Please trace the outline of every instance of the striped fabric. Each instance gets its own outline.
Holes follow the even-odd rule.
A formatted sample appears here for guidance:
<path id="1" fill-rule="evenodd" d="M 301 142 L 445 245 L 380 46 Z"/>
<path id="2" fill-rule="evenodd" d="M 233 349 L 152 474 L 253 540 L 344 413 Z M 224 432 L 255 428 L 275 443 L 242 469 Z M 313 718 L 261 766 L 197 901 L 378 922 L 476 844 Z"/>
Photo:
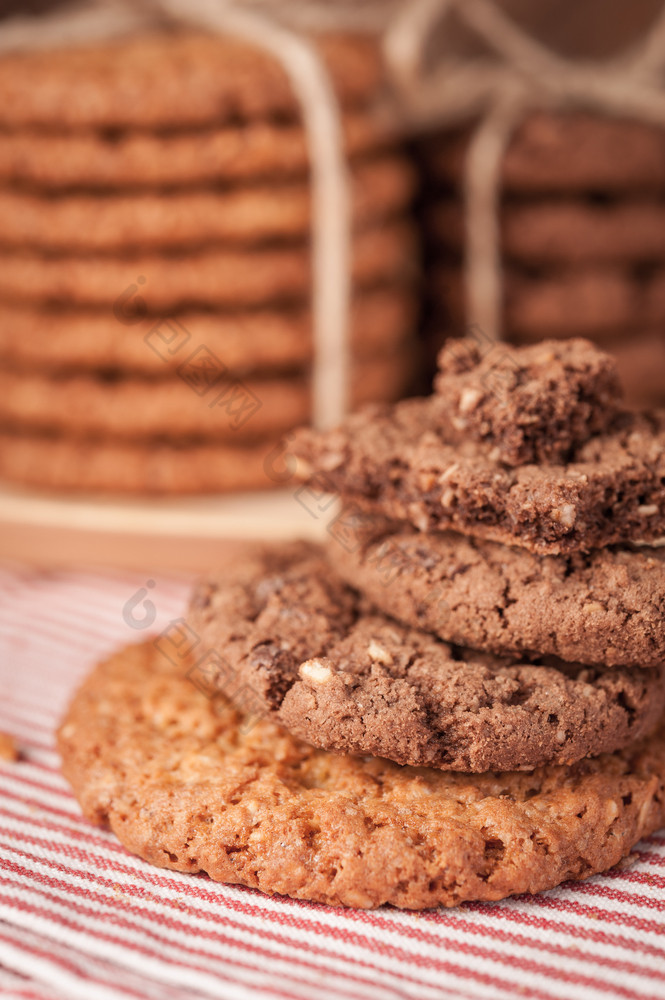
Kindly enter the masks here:
<path id="1" fill-rule="evenodd" d="M 287 998 L 291 1000 L 430 1000 L 513 997 L 572 1000 L 613 997 L 629 1000 L 665 997 L 665 833 L 637 845 L 632 866 L 535 897 L 414 914 L 387 908 L 372 912 L 341 910 L 294 901 L 153 868 L 129 855 L 110 834 L 86 823 L 60 774 L 52 734 L 73 688 L 97 660 L 121 644 L 138 640 L 182 613 L 189 581 L 136 575 L 80 573 L 41 574 L 14 568 L 0 571 L 1 729 L 15 736 L 23 759 L 0 767 L 0 996 L 41 1000 L 101 1000 L 130 997 L 170 1000 L 184 998 Z M 140 588 L 145 589 L 134 609 L 131 604 Z"/>

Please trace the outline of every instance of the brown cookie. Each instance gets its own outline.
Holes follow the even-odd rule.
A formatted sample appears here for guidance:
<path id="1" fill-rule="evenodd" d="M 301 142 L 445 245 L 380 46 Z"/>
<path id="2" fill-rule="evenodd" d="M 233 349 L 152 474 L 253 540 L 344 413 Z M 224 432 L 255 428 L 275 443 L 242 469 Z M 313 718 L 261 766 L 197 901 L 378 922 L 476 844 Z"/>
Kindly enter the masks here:
<path id="1" fill-rule="evenodd" d="M 661 731 L 621 752 L 565 766 L 542 768 L 533 772 L 474 775 L 400 767 L 385 760 L 332 755 L 298 741 L 278 726 L 234 709 L 221 695 L 206 697 L 205 674 L 166 644 L 166 656 L 148 643 L 123 649 L 96 668 L 75 695 L 57 735 L 64 773 L 89 820 L 109 826 L 126 848 L 157 866 L 191 873 L 206 872 L 213 880 L 330 904 L 370 908 L 386 903 L 410 909 L 457 905 L 465 900 L 496 900 L 513 894 L 542 891 L 569 879 L 582 879 L 616 865 L 635 843 L 665 822 L 665 738 Z"/>
<path id="2" fill-rule="evenodd" d="M 49 190 L 84 189 L 173 189 L 201 184 L 239 182 L 263 178 L 277 180 L 309 176 L 310 158 L 306 136 L 301 123 L 278 120 L 255 120 L 204 129 L 169 129 L 163 132 L 128 130 L 41 131 L 33 128 L 4 132 L 0 145 L 0 179 L 26 187 Z M 346 154 L 352 160 L 392 147 L 394 139 L 374 117 L 363 111 L 343 113 L 341 122 Z"/>
<path id="3" fill-rule="evenodd" d="M 55 257 L 33 253 L 0 252 L 0 295 L 6 302 L 27 303 L 57 302 L 67 304 L 112 306 L 132 289 L 138 290 L 149 312 L 197 305 L 238 307 L 301 300 L 311 294 L 311 256 L 308 248 L 267 248 L 224 250 L 213 249 L 167 256 L 154 254 L 122 258 L 90 255 Z M 417 254 L 414 228 L 407 220 L 382 224 L 365 230 L 355 237 L 353 245 L 352 277 L 359 286 L 380 284 L 388 280 L 413 279 L 417 273 Z"/>
<path id="4" fill-rule="evenodd" d="M 319 433 L 303 428 L 290 446 L 298 461 L 297 475 L 315 491 L 341 492 L 350 504 L 398 520 L 408 521 L 422 531 L 447 529 L 524 548 L 542 554 L 562 554 L 629 542 L 653 543 L 665 537 L 665 411 L 648 414 L 623 414 L 608 433 L 596 435 L 574 452 L 566 464 L 526 465 L 507 469 L 482 442 L 449 440 L 437 426 L 437 400 L 433 398 L 402 401 L 393 407 L 372 407 L 352 416 L 337 430 Z"/>
<path id="5" fill-rule="evenodd" d="M 374 609 L 367 600 L 336 577 L 320 550 L 313 546 L 280 545 L 247 556 L 240 565 L 196 586 L 187 620 L 205 648 L 220 660 L 219 683 L 227 692 L 235 684 L 249 687 L 263 712 L 315 746 L 342 753 L 372 754 L 404 764 L 477 772 L 502 769 L 531 769 L 545 763 L 565 763 L 624 746 L 653 727 L 665 704 L 663 670 L 596 669 L 567 664 L 548 666 L 499 658 L 454 647 L 423 631 L 403 626 Z"/>
<path id="6" fill-rule="evenodd" d="M 209 246 L 255 245 L 299 242 L 310 233 L 311 225 L 311 192 L 307 183 L 299 180 L 276 186 L 275 182 L 223 191 L 191 190 L 185 192 L 108 194 L 76 194 L 46 197 L 14 190 L 0 191 L 0 246 L 36 250 L 79 252 L 88 250 L 105 252 L 147 249 L 184 250 Z M 414 193 L 415 177 L 403 157 L 393 155 L 370 161 L 355 168 L 351 176 L 351 193 L 354 227 L 358 229 L 405 212 Z"/>
<path id="7" fill-rule="evenodd" d="M 182 32 L 147 35 L 69 48 L 5 54 L 0 62 L 0 122 L 6 129 L 26 126 L 125 128 L 172 128 L 176 126 L 213 126 L 258 118 L 299 120 L 301 110 L 284 69 L 269 53 L 232 38 Z M 383 78 L 378 47 L 368 38 L 325 35 L 316 42 L 342 105 L 351 107 L 369 102 Z"/>
<path id="8" fill-rule="evenodd" d="M 138 318 L 138 323 L 124 323 L 110 311 L 38 309 L 0 304 L 0 357 L 9 365 L 34 371 L 101 370 L 117 369 L 127 373 L 163 375 L 179 368 L 195 349 L 203 346 L 235 373 L 291 371 L 310 363 L 313 356 L 311 309 L 301 305 L 282 310 L 266 309 L 216 313 L 192 311 L 167 317 Z M 372 288 L 356 295 L 352 304 L 350 336 L 353 356 L 367 360 L 413 345 L 417 311 L 416 291 L 400 285 Z"/>
<path id="9" fill-rule="evenodd" d="M 447 341 L 438 358 L 439 373 L 435 381 L 439 417 L 448 432 L 458 432 L 462 439 L 478 440 L 487 445 L 501 462 L 512 466 L 535 462 L 555 462 L 565 459 L 574 448 L 584 443 L 591 434 L 606 430 L 620 406 L 621 390 L 616 365 L 610 356 L 585 340 L 545 341 L 531 347 L 515 348 L 469 337 Z"/>
<path id="10" fill-rule="evenodd" d="M 574 264 L 652 262 L 665 260 L 665 206 L 660 200 L 627 200 L 601 205 L 580 200 L 546 200 L 530 203 L 509 203 L 503 207 L 501 218 L 501 248 L 505 259 L 530 265 L 570 265 Z M 456 251 L 465 244 L 464 213 L 460 203 L 445 201 L 427 208 L 427 226 L 432 243 Z"/>
<path id="11" fill-rule="evenodd" d="M 277 440 L 269 439 L 241 445 L 192 439 L 179 442 L 140 442 L 82 439 L 0 429 L 0 480 L 51 491 L 119 495 L 155 495 L 221 494 L 279 487 L 288 475 L 288 467 L 284 464 L 283 449 Z"/>
<path id="12" fill-rule="evenodd" d="M 527 337 L 533 340 L 570 336 L 607 337 L 615 336 L 628 329 L 653 326 L 665 321 L 665 271 L 661 264 L 642 270 L 628 267 L 592 265 L 586 268 L 564 268 L 530 273 L 511 267 L 505 269 L 503 275 L 504 311 L 503 323 L 508 336 Z M 436 306 L 448 317 L 448 325 L 452 324 L 461 330 L 466 324 L 466 303 L 461 268 L 454 265 L 433 264 L 428 282 L 430 295 Z"/>
<path id="13" fill-rule="evenodd" d="M 635 406 L 665 406 L 665 329 L 661 329 L 639 333 L 629 329 L 623 337 L 612 342 L 608 347 L 616 361 L 624 388 L 626 401 Z"/>
<path id="14" fill-rule="evenodd" d="M 610 191 L 663 190 L 665 174 L 665 134 L 659 126 L 578 112 L 540 112 L 531 112 L 518 128 L 506 153 L 501 172 L 501 186 L 515 192 L 545 192 Z M 425 153 L 431 175 L 442 181 L 457 183 L 462 176 L 471 132 L 467 129 L 442 134 L 438 139 L 427 141 Z"/>
<path id="15" fill-rule="evenodd" d="M 0 374 L 0 424 L 13 429 L 62 432 L 78 437 L 105 437 L 133 440 L 164 438 L 174 440 L 190 437 L 220 441 L 245 441 L 279 434 L 309 420 L 312 408 L 311 385 L 303 374 L 270 378 L 239 380 L 204 349 L 195 351 L 190 361 L 184 361 L 178 377 L 148 378 L 139 376 L 80 374 L 55 376 L 3 370 Z M 412 348 L 408 345 L 394 353 L 351 364 L 351 404 L 356 406 L 373 400 L 394 400 L 406 392 L 415 375 Z"/>
<path id="16" fill-rule="evenodd" d="M 447 641 L 502 655 L 548 654 L 579 663 L 610 666 L 659 667 L 665 663 L 665 549 L 614 550 L 605 548 L 586 555 L 536 556 L 526 550 L 468 538 L 449 532 L 420 533 L 407 526 L 382 522 L 374 516 L 352 532 L 333 536 L 327 554 L 335 569 L 347 583 L 361 591 L 377 608 L 407 625 L 429 631 Z"/>
<path id="17" fill-rule="evenodd" d="M 614 359 L 621 376 L 624 399 L 627 404 L 636 407 L 657 407 L 665 405 L 665 333 L 662 327 L 638 329 L 632 325 L 622 330 L 616 331 L 608 338 L 597 336 L 596 340 L 603 342 L 603 347 Z M 511 334 L 511 341 L 517 345 L 532 343 L 538 338 L 536 331 L 523 331 L 518 334 Z"/>

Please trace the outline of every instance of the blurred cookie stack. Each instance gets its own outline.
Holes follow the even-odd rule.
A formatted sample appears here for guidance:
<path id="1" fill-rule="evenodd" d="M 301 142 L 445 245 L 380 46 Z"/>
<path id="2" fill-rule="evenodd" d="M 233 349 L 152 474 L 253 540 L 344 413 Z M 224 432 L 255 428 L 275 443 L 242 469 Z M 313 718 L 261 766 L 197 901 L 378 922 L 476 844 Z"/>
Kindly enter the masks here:
<path id="1" fill-rule="evenodd" d="M 516 131 L 504 159 L 501 177 L 501 233 L 503 266 L 505 339 L 515 344 L 580 335 L 590 338 L 617 357 L 628 401 L 641 405 L 665 404 L 665 131 L 634 122 L 577 113 L 531 113 Z M 452 130 L 427 140 L 420 148 L 426 177 L 423 216 L 427 243 L 428 333 L 439 344 L 447 334 L 459 335 L 467 324 L 462 267 L 465 227 L 462 191 L 470 130 Z"/>
<path id="2" fill-rule="evenodd" d="M 0 60 L 0 429 L 0 476 L 23 483 L 62 489 L 141 493 L 216 492 L 272 486 L 264 459 L 284 431 L 310 418 L 312 352 L 309 160 L 299 106 L 282 68 L 266 54 L 230 40 L 190 34 L 164 34 L 63 51 L 15 54 Z M 416 363 L 417 243 L 409 212 L 414 186 L 413 171 L 394 141 L 375 121 L 371 111 L 381 85 L 381 67 L 375 47 L 364 40 L 328 37 L 319 44 L 340 98 L 353 201 L 352 402 L 397 398 L 409 388 Z"/>

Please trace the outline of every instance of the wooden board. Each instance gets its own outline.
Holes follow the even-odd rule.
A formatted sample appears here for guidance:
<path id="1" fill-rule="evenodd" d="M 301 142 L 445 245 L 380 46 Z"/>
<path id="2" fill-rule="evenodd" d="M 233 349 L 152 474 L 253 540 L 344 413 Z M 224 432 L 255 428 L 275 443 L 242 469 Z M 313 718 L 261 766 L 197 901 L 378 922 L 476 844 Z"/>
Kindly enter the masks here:
<path id="1" fill-rule="evenodd" d="M 336 501 L 331 498 L 312 497 L 297 490 L 214 497 L 153 499 L 148 500 L 65 497 L 11 487 L 3 484 L 0 488 L 0 558 L 42 567 L 90 566 L 149 570 L 201 571 L 231 558 L 240 541 L 248 538 L 272 540 L 295 538 L 323 539 L 336 509 Z"/>

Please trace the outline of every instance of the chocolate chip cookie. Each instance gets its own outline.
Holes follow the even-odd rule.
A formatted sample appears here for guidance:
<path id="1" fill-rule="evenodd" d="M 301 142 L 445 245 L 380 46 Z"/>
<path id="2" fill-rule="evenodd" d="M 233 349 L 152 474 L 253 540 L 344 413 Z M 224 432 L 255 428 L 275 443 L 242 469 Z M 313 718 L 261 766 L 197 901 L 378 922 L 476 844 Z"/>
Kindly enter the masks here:
<path id="1" fill-rule="evenodd" d="M 523 547 L 541 554 L 562 554 L 629 542 L 653 544 L 665 538 L 665 412 L 621 414 L 609 430 L 593 436 L 572 453 L 566 463 L 506 467 L 483 442 L 450 440 L 440 428 L 437 398 L 405 400 L 390 407 L 373 406 L 353 415 L 337 430 L 322 432 L 302 428 L 290 447 L 298 462 L 297 476 L 313 490 L 343 493 L 348 506 L 411 522 L 421 531 L 453 529 L 461 533 Z"/>
<path id="2" fill-rule="evenodd" d="M 596 670 L 578 665 L 504 659 L 450 645 L 425 632 L 401 625 L 375 609 L 366 599 L 337 578 L 320 550 L 303 544 L 250 551 L 236 569 L 200 583 L 193 593 L 188 621 L 204 649 L 220 659 L 219 684 L 228 691 L 229 678 L 250 688 L 263 712 L 297 736 L 323 749 L 385 757 L 398 763 L 476 772 L 506 769 L 531 769 L 545 763 L 565 763 L 620 748 L 652 728 L 665 705 L 662 671 L 621 668 Z"/>
<path id="3" fill-rule="evenodd" d="M 435 633 L 444 640 L 503 655 L 552 654 L 564 660 L 608 666 L 660 667 L 665 661 L 665 548 L 641 548 L 637 550 L 605 549 L 565 556 L 537 556 L 527 551 L 444 531 L 423 534 L 407 525 L 384 523 L 373 517 L 357 521 L 353 530 L 337 534 L 335 522 L 331 527 L 332 539 L 328 547 L 328 558 L 347 583 L 357 588 L 381 610 L 408 625 Z"/>
<path id="4" fill-rule="evenodd" d="M 507 465 L 515 466 L 529 463 L 561 461 L 593 434 L 607 429 L 620 404 L 621 390 L 616 365 L 611 357 L 587 341 L 577 339 L 565 342 L 547 341 L 529 348 L 513 349 L 504 345 L 472 338 L 448 341 L 438 357 L 439 374 L 435 382 L 440 414 L 448 435 L 459 432 L 460 438 L 477 440 L 488 446 L 491 455 Z"/>

